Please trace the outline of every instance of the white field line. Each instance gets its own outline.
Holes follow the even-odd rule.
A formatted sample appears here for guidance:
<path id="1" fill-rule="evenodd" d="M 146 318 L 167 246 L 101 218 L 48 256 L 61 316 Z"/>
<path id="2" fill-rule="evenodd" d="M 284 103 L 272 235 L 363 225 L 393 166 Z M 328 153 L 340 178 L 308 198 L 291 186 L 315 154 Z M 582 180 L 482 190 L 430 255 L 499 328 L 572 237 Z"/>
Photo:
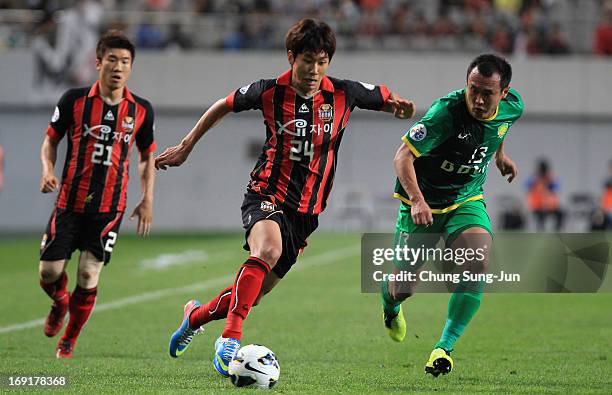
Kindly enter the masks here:
<path id="1" fill-rule="evenodd" d="M 180 253 L 168 253 L 160 254 L 153 258 L 148 258 L 143 260 L 139 263 L 139 267 L 146 270 L 154 270 L 165 269 L 171 266 L 179 266 L 194 262 L 207 262 L 210 258 L 210 253 L 204 250 L 187 250 Z"/>
<path id="2" fill-rule="evenodd" d="M 238 250 L 234 251 L 225 251 L 209 252 L 205 250 L 187 250 L 181 253 L 171 253 L 161 254 L 153 258 L 144 259 L 139 263 L 139 267 L 145 271 L 154 270 L 163 270 L 174 267 L 184 266 L 197 263 L 199 264 L 206 263 L 211 261 L 215 262 L 229 259 L 236 256 L 239 254 Z"/>
<path id="3" fill-rule="evenodd" d="M 121 308 L 125 306 L 161 299 L 169 296 L 199 292 L 215 287 L 225 285 L 232 281 L 234 275 L 229 275 L 195 283 L 180 287 L 168 288 L 139 294 L 109 302 L 96 305 L 95 312 L 99 312 Z M 360 250 L 358 245 L 352 245 L 352 246 L 340 248 L 322 253 L 318 255 L 307 257 L 298 261 L 291 271 L 297 271 L 316 266 L 326 265 L 348 257 L 360 255 Z M 4 327 L 0 327 L 0 334 L 5 333 L 9 333 L 41 326 L 44 324 L 44 318 L 34 320 Z"/>

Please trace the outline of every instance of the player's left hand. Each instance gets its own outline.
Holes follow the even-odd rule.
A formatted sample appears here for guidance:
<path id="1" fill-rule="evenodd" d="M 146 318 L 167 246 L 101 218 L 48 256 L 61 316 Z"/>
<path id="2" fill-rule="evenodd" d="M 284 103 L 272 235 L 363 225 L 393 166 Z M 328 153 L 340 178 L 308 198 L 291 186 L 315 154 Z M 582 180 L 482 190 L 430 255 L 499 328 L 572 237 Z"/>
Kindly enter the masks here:
<path id="1" fill-rule="evenodd" d="M 392 95 L 387 101 L 387 103 L 390 107 L 392 113 L 396 118 L 403 119 L 408 119 L 412 118 L 415 114 L 415 105 L 413 101 L 404 99 L 398 96 Z"/>
<path id="2" fill-rule="evenodd" d="M 496 164 L 500 172 L 503 177 L 510 176 L 506 179 L 510 184 L 518 174 L 518 169 L 516 165 L 513 160 L 508 157 L 504 155 L 505 156 L 496 158 Z"/>
<path id="3" fill-rule="evenodd" d="M 169 167 L 174 167 L 179 166 L 185 162 L 189 155 L 191 151 L 192 147 L 191 148 L 181 143 L 176 146 L 167 148 L 162 154 L 158 155 L 155 159 L 155 165 L 156 169 L 160 170 L 165 170 Z"/>
<path id="4" fill-rule="evenodd" d="M 152 209 L 152 205 L 149 201 L 142 200 L 135 208 L 130 218 L 131 221 L 134 217 L 138 217 L 138 222 L 137 231 L 138 235 L 143 236 L 143 237 L 148 235 L 150 231 L 152 224 L 153 216 Z"/>

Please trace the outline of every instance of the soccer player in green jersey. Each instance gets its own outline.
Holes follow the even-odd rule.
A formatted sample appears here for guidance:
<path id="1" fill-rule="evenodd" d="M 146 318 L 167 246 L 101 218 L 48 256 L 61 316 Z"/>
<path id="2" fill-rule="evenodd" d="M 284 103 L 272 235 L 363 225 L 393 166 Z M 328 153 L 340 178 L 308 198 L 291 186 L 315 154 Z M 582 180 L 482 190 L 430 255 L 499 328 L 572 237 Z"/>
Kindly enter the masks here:
<path id="1" fill-rule="evenodd" d="M 517 166 L 504 152 L 504 139 L 509 129 L 523 113 L 523 103 L 519 94 L 509 87 L 512 71 L 507 61 L 497 55 L 486 54 L 476 57 L 467 69 L 467 86 L 435 101 L 424 116 L 402 138 L 403 142 L 394 159 L 397 178 L 394 196 L 401 201 L 396 226 L 396 242 L 420 247 L 419 237 L 440 234 L 449 248 L 471 248 L 475 250 L 492 243 L 492 231 L 483 196 L 483 184 L 486 178 L 488 162 L 493 158 L 502 175 L 510 182 L 517 176 Z M 453 362 L 450 356 L 453 346 L 479 308 L 482 297 L 482 281 L 464 281 L 459 283 L 450 297 L 446 322 L 440 340 L 436 343 L 425 368 L 426 372 L 436 376 L 452 371 Z M 400 304 L 413 294 L 416 283 L 383 282 L 381 288 L 384 323 L 392 340 L 402 341 L 406 333 L 406 325 Z M 488 254 L 483 259 L 469 266 L 472 273 L 483 273 L 487 270 Z M 396 272 L 402 269 L 401 263 L 396 262 Z"/>

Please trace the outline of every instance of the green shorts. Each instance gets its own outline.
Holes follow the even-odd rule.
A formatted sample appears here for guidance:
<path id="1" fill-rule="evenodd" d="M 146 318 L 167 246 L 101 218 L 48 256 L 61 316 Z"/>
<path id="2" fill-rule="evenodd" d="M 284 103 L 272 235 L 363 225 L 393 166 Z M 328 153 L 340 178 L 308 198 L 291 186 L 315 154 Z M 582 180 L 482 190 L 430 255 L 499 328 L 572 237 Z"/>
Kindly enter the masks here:
<path id="1" fill-rule="evenodd" d="M 455 209 L 446 213 L 440 214 L 433 214 L 433 224 L 429 226 L 414 224 L 410 213 L 412 208 L 405 203 L 401 203 L 398 214 L 396 226 L 396 233 L 406 233 L 410 234 L 417 233 L 431 233 L 443 235 L 447 245 L 450 245 L 459 234 L 465 230 L 472 227 L 479 227 L 488 231 L 493 237 L 493 232 L 491 226 L 489 217 L 486 211 L 486 205 L 484 200 L 467 201 L 460 205 Z"/>
<path id="2" fill-rule="evenodd" d="M 464 231 L 469 228 L 476 227 L 483 228 L 493 237 L 489 216 L 486 211 L 486 206 L 484 200 L 476 200 L 463 203 L 455 209 L 445 213 L 433 214 L 433 224 L 429 226 L 414 224 L 410 213 L 412 207 L 402 202 L 399 209 L 394 238 L 394 246 L 402 248 L 406 246 L 413 248 L 429 249 L 437 246 L 441 238 L 443 238 L 445 247 L 450 247 L 456 238 Z M 417 271 L 428 259 L 420 258 L 411 262 L 394 260 L 395 267 L 402 270 Z"/>

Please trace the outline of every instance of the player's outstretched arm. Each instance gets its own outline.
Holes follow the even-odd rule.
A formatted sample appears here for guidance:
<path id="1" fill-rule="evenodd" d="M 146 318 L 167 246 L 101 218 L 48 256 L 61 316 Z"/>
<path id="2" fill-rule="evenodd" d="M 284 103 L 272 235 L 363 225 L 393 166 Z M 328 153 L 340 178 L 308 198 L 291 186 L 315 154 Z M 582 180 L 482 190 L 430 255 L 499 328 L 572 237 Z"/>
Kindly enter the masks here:
<path id="1" fill-rule="evenodd" d="M 402 144 L 398 150 L 394 159 L 394 164 L 397 176 L 402 186 L 409 196 L 412 203 L 411 214 L 413 221 L 416 225 L 425 225 L 430 226 L 433 222 L 433 218 L 431 210 L 424 197 L 418 185 L 414 164 L 415 156 L 406 144 Z"/>
<path id="2" fill-rule="evenodd" d="M 402 119 L 408 119 L 412 118 L 415 114 L 415 105 L 413 101 L 405 99 L 401 97 L 397 94 L 392 92 L 389 97 L 382 109 L 382 111 L 388 112 L 392 114 L 397 118 Z"/>
<path id="3" fill-rule="evenodd" d="M 197 142 L 206 132 L 214 126 L 226 115 L 232 110 L 227 103 L 224 97 L 213 104 L 202 116 L 191 131 L 185 137 L 179 145 L 168 148 L 161 154 L 155 158 L 155 168 L 165 170 L 170 167 L 180 166 L 187 158 Z"/>
<path id="4" fill-rule="evenodd" d="M 43 193 L 48 193 L 57 189 L 59 185 L 59 181 L 54 174 L 54 167 L 57 155 L 57 151 L 58 141 L 56 141 L 47 135 L 44 140 L 41 149 L 41 154 L 42 174 L 40 184 L 40 191 Z"/>
<path id="5" fill-rule="evenodd" d="M 148 152 L 139 152 L 139 162 L 138 167 L 141 185 L 141 189 L 143 195 L 141 200 L 134 210 L 130 218 L 131 221 L 134 217 L 138 217 L 137 233 L 142 236 L 145 236 L 149 234 L 152 225 L 153 217 L 153 201 L 155 177 L 155 166 L 153 154 Z"/>
<path id="6" fill-rule="evenodd" d="M 504 141 L 503 140 L 495 154 L 495 159 L 496 165 L 500 171 L 501 175 L 504 177 L 508 176 L 507 180 L 510 184 L 516 177 L 518 173 L 518 169 L 514 161 L 505 154 L 503 149 L 504 145 Z"/>

